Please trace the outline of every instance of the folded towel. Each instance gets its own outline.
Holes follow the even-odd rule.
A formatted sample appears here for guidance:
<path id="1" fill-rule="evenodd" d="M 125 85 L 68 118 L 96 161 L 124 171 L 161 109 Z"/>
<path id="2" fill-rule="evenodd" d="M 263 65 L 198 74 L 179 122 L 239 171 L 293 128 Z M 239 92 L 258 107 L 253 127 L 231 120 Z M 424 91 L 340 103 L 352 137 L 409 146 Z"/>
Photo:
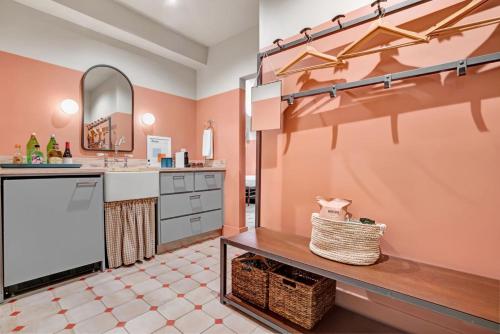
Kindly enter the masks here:
<path id="1" fill-rule="evenodd" d="M 202 156 L 208 159 L 213 159 L 213 133 L 212 129 L 205 129 L 203 132 Z"/>

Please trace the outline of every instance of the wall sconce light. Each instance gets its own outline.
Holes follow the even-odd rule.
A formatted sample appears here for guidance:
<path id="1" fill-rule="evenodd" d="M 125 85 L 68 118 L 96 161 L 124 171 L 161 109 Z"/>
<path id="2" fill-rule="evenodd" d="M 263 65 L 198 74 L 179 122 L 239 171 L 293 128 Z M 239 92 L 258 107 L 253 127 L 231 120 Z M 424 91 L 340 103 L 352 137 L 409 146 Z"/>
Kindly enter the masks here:
<path id="1" fill-rule="evenodd" d="M 60 107 L 63 112 L 69 115 L 71 115 L 77 113 L 79 110 L 79 106 L 77 102 L 71 99 L 66 99 L 61 102 Z"/>
<path id="2" fill-rule="evenodd" d="M 145 125 L 150 126 L 154 124 L 156 120 L 155 116 L 153 114 L 149 113 L 146 113 L 142 115 L 142 123 Z"/>

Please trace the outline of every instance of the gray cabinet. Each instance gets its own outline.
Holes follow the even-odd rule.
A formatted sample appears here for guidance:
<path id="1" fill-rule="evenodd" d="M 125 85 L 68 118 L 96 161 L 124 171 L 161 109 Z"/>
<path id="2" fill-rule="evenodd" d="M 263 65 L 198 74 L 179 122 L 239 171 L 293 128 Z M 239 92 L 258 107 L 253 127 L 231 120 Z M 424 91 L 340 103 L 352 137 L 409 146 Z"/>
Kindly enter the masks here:
<path id="1" fill-rule="evenodd" d="M 160 219 L 158 228 L 159 232 L 159 244 L 175 241 L 217 230 L 223 227 L 223 192 L 224 172 L 195 172 L 173 173 L 165 172 L 160 175 L 160 188 L 159 215 Z"/>
<path id="2" fill-rule="evenodd" d="M 4 179 L 2 183 L 3 189 L 3 247 L 4 286 L 10 286 L 56 273 L 98 262 L 104 262 L 104 232 L 102 180 L 100 176 L 47 177 Z"/>

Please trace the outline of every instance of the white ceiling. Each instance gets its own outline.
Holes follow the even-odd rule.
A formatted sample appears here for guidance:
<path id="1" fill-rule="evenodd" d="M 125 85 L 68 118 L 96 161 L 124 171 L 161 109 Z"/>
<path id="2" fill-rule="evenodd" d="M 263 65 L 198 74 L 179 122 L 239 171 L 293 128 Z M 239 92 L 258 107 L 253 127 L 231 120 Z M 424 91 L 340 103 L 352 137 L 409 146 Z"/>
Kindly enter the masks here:
<path id="1" fill-rule="evenodd" d="M 258 25 L 259 5 L 259 0 L 113 0 L 184 36 L 206 46 L 212 46 L 242 32 Z"/>

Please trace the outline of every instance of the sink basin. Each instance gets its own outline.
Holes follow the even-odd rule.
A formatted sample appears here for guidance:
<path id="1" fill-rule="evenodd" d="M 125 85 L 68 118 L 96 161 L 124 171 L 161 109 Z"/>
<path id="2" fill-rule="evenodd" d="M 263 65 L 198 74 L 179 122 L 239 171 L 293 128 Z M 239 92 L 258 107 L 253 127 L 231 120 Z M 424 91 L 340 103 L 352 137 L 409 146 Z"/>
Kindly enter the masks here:
<path id="1" fill-rule="evenodd" d="M 133 171 L 133 168 L 127 168 L 123 171 L 111 170 L 104 173 L 104 198 L 105 202 L 111 202 L 145 198 L 158 197 L 159 195 L 159 172 L 150 170 L 144 171 Z"/>
<path id="2" fill-rule="evenodd" d="M 106 170 L 109 172 L 148 172 L 152 171 L 151 168 L 143 167 L 110 167 Z"/>

